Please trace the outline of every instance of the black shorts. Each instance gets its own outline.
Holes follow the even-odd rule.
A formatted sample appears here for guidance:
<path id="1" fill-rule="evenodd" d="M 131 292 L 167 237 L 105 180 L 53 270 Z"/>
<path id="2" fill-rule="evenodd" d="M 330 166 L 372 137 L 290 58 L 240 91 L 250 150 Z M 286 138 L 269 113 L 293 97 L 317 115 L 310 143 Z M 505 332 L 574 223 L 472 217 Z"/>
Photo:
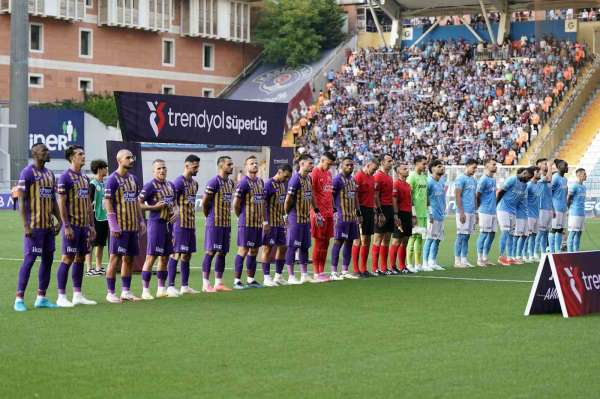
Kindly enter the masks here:
<path id="1" fill-rule="evenodd" d="M 412 234 L 412 212 L 400 211 L 399 210 L 398 215 L 401 225 L 403 231 L 401 231 L 397 228 L 395 229 L 393 234 L 393 238 L 397 238 L 410 237 Z"/>
<path id="2" fill-rule="evenodd" d="M 361 230 L 360 234 L 366 236 L 371 236 L 374 232 L 374 224 L 375 226 L 374 217 L 374 208 L 360 207 L 362 217 Z"/>
<path id="3" fill-rule="evenodd" d="M 392 205 L 383 205 L 381 208 L 383 214 L 385 218 L 385 223 L 381 226 L 375 225 L 375 232 L 379 234 L 391 233 L 395 230 L 394 210 Z"/>
<path id="4" fill-rule="evenodd" d="M 92 243 L 92 246 L 106 246 L 108 237 L 109 231 L 108 221 L 99 221 L 94 218 L 94 224 L 95 228 L 96 236 Z"/>

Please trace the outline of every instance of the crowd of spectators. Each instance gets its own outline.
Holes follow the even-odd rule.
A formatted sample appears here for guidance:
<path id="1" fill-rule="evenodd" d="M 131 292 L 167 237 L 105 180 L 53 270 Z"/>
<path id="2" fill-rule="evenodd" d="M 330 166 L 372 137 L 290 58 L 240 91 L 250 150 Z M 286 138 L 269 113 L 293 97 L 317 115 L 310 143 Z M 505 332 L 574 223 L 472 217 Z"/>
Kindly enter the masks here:
<path id="1" fill-rule="evenodd" d="M 463 164 L 469 157 L 481 160 L 492 157 L 505 164 L 514 164 L 569 88 L 576 84 L 578 69 L 587 61 L 585 45 L 547 38 L 538 41 L 525 39 L 499 47 L 495 50 L 507 52 L 505 60 L 477 61 L 478 46 L 462 41 L 430 42 L 410 49 L 386 48 L 361 50 L 350 55 L 346 64 L 338 72 L 330 71 L 328 87 L 295 127 L 297 151 L 317 155 L 326 150 L 338 155 L 353 154 L 358 162 L 367 157 L 390 153 L 397 160 L 412 161 L 416 155 L 440 158 L 450 165 Z"/>

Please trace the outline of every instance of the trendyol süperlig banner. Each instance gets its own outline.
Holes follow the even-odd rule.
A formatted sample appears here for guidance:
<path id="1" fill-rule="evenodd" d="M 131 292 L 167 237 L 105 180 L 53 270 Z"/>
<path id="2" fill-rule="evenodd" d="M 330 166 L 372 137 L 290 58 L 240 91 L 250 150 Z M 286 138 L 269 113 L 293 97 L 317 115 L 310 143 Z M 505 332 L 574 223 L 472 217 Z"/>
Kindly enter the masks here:
<path id="1" fill-rule="evenodd" d="M 565 317 L 571 317 L 600 312 L 600 251 L 588 251 L 586 252 L 548 254 L 540 262 L 530 294 L 527 306 L 525 311 L 525 315 L 552 313 L 561 313 Z"/>
<path id="2" fill-rule="evenodd" d="M 174 143 L 228 145 L 269 146 L 280 146 L 282 142 L 288 103 L 270 103 L 251 101 L 228 100 L 211 98 L 125 92 L 115 92 L 121 130 L 124 141 Z"/>

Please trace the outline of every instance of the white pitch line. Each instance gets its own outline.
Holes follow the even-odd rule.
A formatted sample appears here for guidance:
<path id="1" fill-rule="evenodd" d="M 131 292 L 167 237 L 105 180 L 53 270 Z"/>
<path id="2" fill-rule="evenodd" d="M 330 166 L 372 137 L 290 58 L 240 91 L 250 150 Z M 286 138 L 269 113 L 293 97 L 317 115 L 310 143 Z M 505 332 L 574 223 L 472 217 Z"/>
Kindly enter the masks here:
<path id="1" fill-rule="evenodd" d="M 525 283 L 533 283 L 533 280 L 524 280 L 502 279 L 480 278 L 459 277 L 443 276 L 437 276 L 415 275 L 409 276 L 398 276 L 396 277 L 413 278 L 436 279 L 454 280 L 471 281 L 500 282 Z M 21 262 L 24 260 L 21 258 L 0 258 L 0 261 L 17 261 Z M 203 268 L 201 267 L 192 266 L 190 269 L 198 270 Z M 230 271 L 235 269 L 226 267 L 225 269 Z M 54 263 L 60 263 L 60 260 L 54 260 L 53 264 Z"/>

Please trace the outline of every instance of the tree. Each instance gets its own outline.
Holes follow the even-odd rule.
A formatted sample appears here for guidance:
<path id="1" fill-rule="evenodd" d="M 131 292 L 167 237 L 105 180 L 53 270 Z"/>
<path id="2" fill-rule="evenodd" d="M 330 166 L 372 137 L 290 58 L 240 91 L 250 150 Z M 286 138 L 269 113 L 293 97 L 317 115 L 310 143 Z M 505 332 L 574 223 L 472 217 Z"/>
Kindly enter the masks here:
<path id="1" fill-rule="evenodd" d="M 273 63 L 284 63 L 293 67 L 303 63 L 315 61 L 319 56 L 322 49 L 334 47 L 343 40 L 343 34 L 341 30 L 343 19 L 341 8 L 332 0 L 268 0 L 265 5 L 256 33 L 256 41 L 263 46 L 265 61 Z"/>

